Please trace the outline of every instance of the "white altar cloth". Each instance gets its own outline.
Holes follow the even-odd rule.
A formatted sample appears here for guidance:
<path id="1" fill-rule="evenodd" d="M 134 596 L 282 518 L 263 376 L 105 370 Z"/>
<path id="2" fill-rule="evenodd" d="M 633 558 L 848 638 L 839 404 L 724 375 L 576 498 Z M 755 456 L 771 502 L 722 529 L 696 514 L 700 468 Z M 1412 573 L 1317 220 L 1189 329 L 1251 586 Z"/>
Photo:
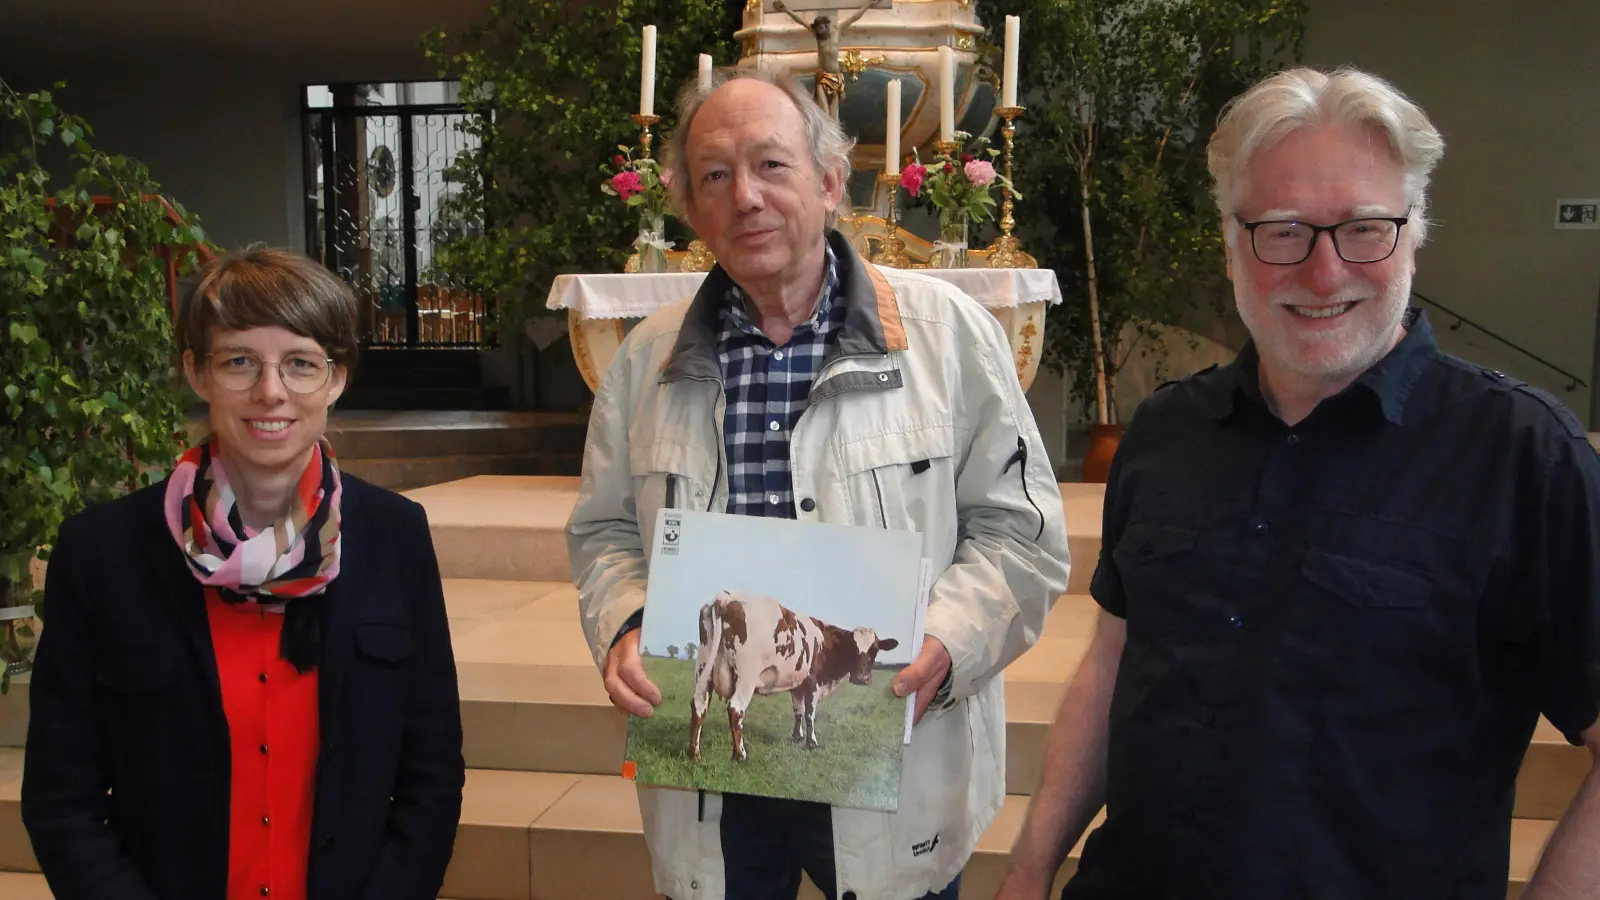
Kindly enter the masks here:
<path id="1" fill-rule="evenodd" d="M 569 334 L 578 367 L 590 389 L 595 391 L 626 331 L 621 320 L 646 317 L 665 305 L 694 296 L 707 274 L 702 272 L 669 272 L 648 274 L 562 274 L 553 281 L 547 300 L 549 310 L 568 310 Z M 988 309 L 1002 323 L 1012 348 L 1017 374 L 1024 389 L 1030 386 L 1037 370 L 1046 306 L 1063 302 L 1059 284 L 1053 269 L 918 269 L 913 271 L 952 283 Z"/>

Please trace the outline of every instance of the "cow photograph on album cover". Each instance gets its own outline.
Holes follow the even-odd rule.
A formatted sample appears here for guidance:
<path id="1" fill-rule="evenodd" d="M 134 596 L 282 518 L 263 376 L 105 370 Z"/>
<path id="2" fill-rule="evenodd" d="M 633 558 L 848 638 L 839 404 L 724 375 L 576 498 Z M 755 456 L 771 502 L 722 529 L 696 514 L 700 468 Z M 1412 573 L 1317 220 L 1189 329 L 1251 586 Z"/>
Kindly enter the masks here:
<path id="1" fill-rule="evenodd" d="M 920 650 L 926 583 L 922 536 L 914 532 L 667 509 L 658 514 L 640 641 L 643 667 L 663 697 L 649 718 L 630 717 L 624 771 L 639 784 L 816 801 L 842 807 L 894 811 L 898 804 L 903 749 L 910 735 L 911 698 L 895 698 L 890 683 Z"/>

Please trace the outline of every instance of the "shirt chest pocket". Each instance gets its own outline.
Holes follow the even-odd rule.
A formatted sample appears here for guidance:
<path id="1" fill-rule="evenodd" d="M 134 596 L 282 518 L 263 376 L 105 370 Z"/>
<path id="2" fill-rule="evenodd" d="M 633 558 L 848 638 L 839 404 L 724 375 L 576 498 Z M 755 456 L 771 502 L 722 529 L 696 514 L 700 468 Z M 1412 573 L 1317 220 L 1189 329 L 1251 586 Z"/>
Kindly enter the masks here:
<path id="1" fill-rule="evenodd" d="M 932 523 L 943 523 L 953 535 L 955 524 L 950 512 L 955 509 L 956 480 L 953 427 L 946 425 L 935 425 L 901 431 L 881 433 L 837 445 L 836 452 L 839 467 L 844 477 L 844 498 L 853 524 L 926 532 Z"/>
<path id="2" fill-rule="evenodd" d="M 1305 660 L 1323 662 L 1317 679 L 1330 686 L 1345 686 L 1349 691 L 1335 693 L 1331 701 L 1349 715 L 1403 717 L 1419 723 L 1437 716 L 1464 714 L 1451 700 L 1471 704 L 1463 687 L 1479 680 L 1476 596 L 1456 591 L 1427 574 L 1425 569 L 1399 561 L 1308 549 L 1301 564 L 1299 585 L 1291 607 L 1298 625 L 1290 631 L 1294 643 L 1319 652 L 1305 654 Z"/>
<path id="3" fill-rule="evenodd" d="M 1127 602 L 1126 609 L 1129 627 L 1145 632 L 1171 633 L 1203 628 L 1207 621 L 1217 620 L 1225 603 L 1211 589 L 1200 554 L 1201 530 L 1192 526 L 1160 523 L 1135 523 L 1128 526 L 1112 551 L 1112 559 Z"/>

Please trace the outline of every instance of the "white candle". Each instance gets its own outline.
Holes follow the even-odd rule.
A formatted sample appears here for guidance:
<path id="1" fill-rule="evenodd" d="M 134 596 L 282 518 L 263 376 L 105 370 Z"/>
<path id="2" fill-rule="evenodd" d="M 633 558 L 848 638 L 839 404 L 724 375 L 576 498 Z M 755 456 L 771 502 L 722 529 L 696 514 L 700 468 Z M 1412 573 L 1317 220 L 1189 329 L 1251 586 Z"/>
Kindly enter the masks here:
<path id="1" fill-rule="evenodd" d="M 698 60 L 699 65 L 698 74 L 698 80 L 699 90 L 704 93 L 711 91 L 713 78 L 713 64 L 712 57 L 708 54 L 700 54 Z"/>
<path id="2" fill-rule="evenodd" d="M 1014 108 L 1017 104 L 1018 59 L 1020 22 L 1019 17 L 1012 15 L 1007 15 L 1005 22 L 1003 92 L 1002 106 Z"/>
<path id="3" fill-rule="evenodd" d="M 656 41 L 657 30 L 655 25 L 646 25 L 643 29 L 643 59 L 641 81 L 640 115 L 653 116 L 655 69 Z"/>
<path id="4" fill-rule="evenodd" d="M 899 172 L 900 141 L 901 133 L 901 80 L 895 79 L 888 82 L 886 100 L 887 108 L 886 123 L 885 172 L 892 176 Z"/>
<path id="5" fill-rule="evenodd" d="M 947 45 L 938 47 L 940 71 L 940 140 L 946 142 L 954 141 L 954 60 L 952 48 Z"/>

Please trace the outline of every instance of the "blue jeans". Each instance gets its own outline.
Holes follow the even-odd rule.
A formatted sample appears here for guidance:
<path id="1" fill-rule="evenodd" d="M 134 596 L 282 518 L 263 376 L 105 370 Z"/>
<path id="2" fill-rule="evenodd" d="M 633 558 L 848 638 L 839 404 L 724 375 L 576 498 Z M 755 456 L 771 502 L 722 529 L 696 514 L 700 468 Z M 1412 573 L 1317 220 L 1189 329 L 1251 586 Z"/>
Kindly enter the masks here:
<path id="1" fill-rule="evenodd" d="M 720 826 L 728 900 L 795 900 L 800 887 L 802 870 L 828 900 L 856 900 L 855 892 L 845 885 L 843 895 L 838 894 L 830 807 L 816 803 L 724 793 Z M 940 891 L 927 894 L 922 900 L 958 900 L 960 877 Z"/>

